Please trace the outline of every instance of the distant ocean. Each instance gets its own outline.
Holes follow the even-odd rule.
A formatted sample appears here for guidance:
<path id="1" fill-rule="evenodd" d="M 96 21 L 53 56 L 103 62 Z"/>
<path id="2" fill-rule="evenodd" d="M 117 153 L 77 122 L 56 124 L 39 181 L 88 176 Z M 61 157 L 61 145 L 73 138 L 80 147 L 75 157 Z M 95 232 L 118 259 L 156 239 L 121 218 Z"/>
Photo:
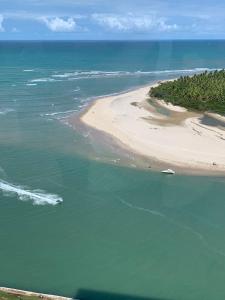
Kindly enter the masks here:
<path id="1" fill-rule="evenodd" d="M 225 299 L 225 177 L 182 176 L 166 177 L 158 173 L 113 164 L 118 156 L 112 152 L 108 154 L 92 145 L 86 135 L 65 125 L 62 121 L 71 113 L 78 113 L 97 97 L 117 93 L 159 80 L 211 70 L 225 68 L 225 41 L 158 41 L 152 42 L 0 42 L 0 285 L 29 290 L 76 297 L 82 289 L 145 297 L 151 299 L 192 300 Z M 63 205 L 55 205 L 62 200 Z"/>

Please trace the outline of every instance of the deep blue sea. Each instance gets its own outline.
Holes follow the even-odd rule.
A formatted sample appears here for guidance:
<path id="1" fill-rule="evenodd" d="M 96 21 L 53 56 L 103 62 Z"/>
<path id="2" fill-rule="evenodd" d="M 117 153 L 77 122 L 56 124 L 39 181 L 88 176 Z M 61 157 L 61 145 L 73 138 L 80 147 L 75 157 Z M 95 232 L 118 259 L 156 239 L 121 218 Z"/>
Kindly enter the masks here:
<path id="1" fill-rule="evenodd" d="M 126 295 L 126 299 L 142 297 L 165 300 L 200 300 L 225 299 L 225 178 L 181 175 L 166 178 L 157 172 L 132 168 L 128 165 L 112 164 L 118 154 L 98 147 L 83 133 L 64 124 L 63 119 L 72 113 L 79 113 L 97 97 L 117 93 L 159 80 L 211 70 L 225 68 L 225 41 L 80 42 L 0 42 L 0 286 L 4 286 L 81 298 L 86 295 L 88 299 L 114 299 L 111 295 Z M 103 298 L 99 298 L 98 292 L 106 292 Z M 62 205 L 55 205 L 62 200 Z"/>

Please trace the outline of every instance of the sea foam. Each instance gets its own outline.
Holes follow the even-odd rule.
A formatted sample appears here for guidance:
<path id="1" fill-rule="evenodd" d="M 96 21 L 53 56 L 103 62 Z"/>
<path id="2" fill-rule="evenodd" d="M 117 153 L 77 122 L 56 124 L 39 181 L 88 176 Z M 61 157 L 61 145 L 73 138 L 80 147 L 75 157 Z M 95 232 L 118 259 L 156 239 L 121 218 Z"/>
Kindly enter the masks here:
<path id="1" fill-rule="evenodd" d="M 1 110 L 0 111 L 0 115 L 5 115 L 11 112 L 14 112 L 14 109 L 6 108 Z"/>
<path id="2" fill-rule="evenodd" d="M 40 115 L 41 117 L 46 116 L 54 116 L 68 114 L 79 111 L 76 109 L 72 109 L 74 110 L 69 110 L 65 111 L 55 112 L 42 114 Z"/>
<path id="3" fill-rule="evenodd" d="M 36 78 L 38 79 L 33 79 L 28 82 L 34 83 L 39 82 L 57 82 L 62 80 L 58 80 L 51 78 Z"/>
<path id="4" fill-rule="evenodd" d="M 38 84 L 36 83 L 27 83 L 26 86 L 36 86 Z"/>
<path id="5" fill-rule="evenodd" d="M 19 200 L 26 201 L 30 200 L 36 205 L 44 205 L 48 204 L 49 205 L 56 205 L 62 202 L 63 202 L 63 200 L 60 196 L 53 194 L 49 194 L 44 191 L 40 190 L 30 190 L 26 189 L 23 187 L 14 185 L 5 181 L 0 181 L 0 189 L 4 192 L 6 196 L 17 195 L 19 199 Z"/>
<path id="6" fill-rule="evenodd" d="M 70 72 L 62 74 L 56 74 L 52 75 L 52 77 L 70 80 L 89 79 L 100 78 L 113 78 L 117 77 L 136 76 L 141 76 L 163 74 L 178 74 L 195 73 L 207 71 L 212 71 L 217 69 L 201 68 L 195 68 L 193 69 L 185 69 L 165 70 L 143 71 L 140 70 L 136 71 L 92 71 L 94 70 L 88 71 L 80 71 Z"/>
<path id="7" fill-rule="evenodd" d="M 213 71 L 218 70 L 220 69 L 200 68 L 195 68 L 191 69 L 179 69 L 163 70 L 141 71 L 143 70 L 131 71 L 120 71 L 122 70 L 114 71 L 103 71 L 97 70 L 83 71 L 79 70 L 72 72 L 68 72 L 60 74 L 59 73 L 55 74 L 52 74 L 50 77 L 33 79 L 29 81 L 33 83 L 38 82 L 47 82 L 70 81 L 79 80 L 92 79 L 111 78 L 128 77 L 132 77 L 161 75 L 165 74 L 166 75 L 173 75 L 191 74 L 200 73 L 206 71 Z"/>

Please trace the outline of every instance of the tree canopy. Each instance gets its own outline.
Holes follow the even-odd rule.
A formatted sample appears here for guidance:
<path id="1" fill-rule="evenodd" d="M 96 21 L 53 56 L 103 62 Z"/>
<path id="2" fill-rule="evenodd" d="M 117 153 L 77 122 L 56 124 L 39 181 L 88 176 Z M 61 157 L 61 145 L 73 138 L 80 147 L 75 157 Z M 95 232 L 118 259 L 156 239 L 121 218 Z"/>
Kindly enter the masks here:
<path id="1" fill-rule="evenodd" d="M 202 111 L 207 111 L 225 114 L 225 70 L 220 70 L 222 71 L 206 72 L 192 76 L 183 76 L 176 80 L 172 81 L 162 82 L 159 86 L 155 87 L 150 90 L 149 95 L 156 98 L 165 100 L 167 102 L 171 102 L 172 104 L 182 106 L 188 109 Z"/>

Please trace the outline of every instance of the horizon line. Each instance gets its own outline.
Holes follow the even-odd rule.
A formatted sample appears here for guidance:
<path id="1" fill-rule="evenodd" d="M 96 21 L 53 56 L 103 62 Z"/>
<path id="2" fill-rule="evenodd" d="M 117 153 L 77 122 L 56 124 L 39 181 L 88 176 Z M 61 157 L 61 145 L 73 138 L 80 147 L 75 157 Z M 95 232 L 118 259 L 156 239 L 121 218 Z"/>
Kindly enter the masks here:
<path id="1" fill-rule="evenodd" d="M 169 39 L 79 39 L 75 40 L 69 39 L 0 39 L 0 42 L 154 42 L 173 41 L 225 41 L 225 38 L 179 38 L 175 39 L 171 38 L 172 39 L 167 38 Z"/>

